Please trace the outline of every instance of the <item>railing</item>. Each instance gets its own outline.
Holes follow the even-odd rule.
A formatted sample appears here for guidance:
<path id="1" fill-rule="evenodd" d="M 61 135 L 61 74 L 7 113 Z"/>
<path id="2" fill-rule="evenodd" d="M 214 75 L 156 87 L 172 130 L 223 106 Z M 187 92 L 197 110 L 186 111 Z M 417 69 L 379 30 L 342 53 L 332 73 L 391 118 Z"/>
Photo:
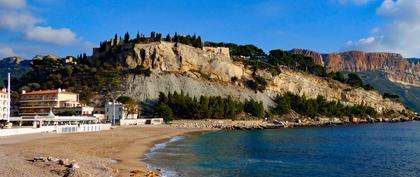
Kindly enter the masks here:
<path id="1" fill-rule="evenodd" d="M 47 126 L 43 126 L 39 128 L 27 127 L 23 127 L 7 129 L 0 129 L 0 137 L 3 136 L 21 135 L 25 134 L 46 133 L 67 133 L 86 132 L 90 132 L 106 130 L 110 130 L 111 128 L 111 124 L 83 124 L 81 125 L 69 125 Z"/>
<path id="2" fill-rule="evenodd" d="M 58 101 L 58 99 L 56 98 L 54 99 L 21 99 L 20 102 L 32 102 L 47 101 Z"/>

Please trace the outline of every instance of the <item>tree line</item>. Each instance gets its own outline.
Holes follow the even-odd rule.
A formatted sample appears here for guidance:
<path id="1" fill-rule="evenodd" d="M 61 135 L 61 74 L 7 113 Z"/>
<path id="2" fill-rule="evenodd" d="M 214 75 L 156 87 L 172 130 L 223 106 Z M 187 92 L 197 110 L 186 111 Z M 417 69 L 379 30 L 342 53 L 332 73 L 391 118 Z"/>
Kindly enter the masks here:
<path id="1" fill-rule="evenodd" d="M 115 33 L 114 38 L 108 41 L 101 41 L 100 44 L 99 51 L 102 52 L 106 51 L 106 46 L 107 44 L 111 44 L 113 46 L 119 46 L 121 43 L 122 40 L 125 44 L 134 44 L 145 43 L 158 42 L 162 41 L 179 43 L 192 46 L 197 48 L 201 48 L 203 47 L 203 43 L 201 37 L 196 35 L 197 34 L 191 35 L 181 35 L 177 33 L 175 33 L 172 37 L 169 33 L 163 39 L 162 34 L 163 33 L 159 33 L 152 31 L 149 36 L 147 36 L 141 33 L 137 33 L 135 38 L 131 38 L 129 33 L 127 32 L 125 33 L 123 37 L 116 34 Z M 120 41 L 120 43 L 117 42 Z"/>
<path id="2" fill-rule="evenodd" d="M 299 96 L 289 92 L 282 95 L 277 95 L 274 100 L 278 105 L 273 109 L 273 113 L 280 115 L 286 114 L 292 111 L 292 110 L 302 115 L 314 118 L 318 116 L 335 117 L 341 117 L 345 116 L 350 117 L 368 117 L 366 116 L 376 117 L 378 114 L 374 108 L 368 106 L 360 105 L 345 105 L 339 102 L 335 101 L 327 101 L 324 96 L 319 96 L 315 99 L 309 99 L 304 96 Z"/>
<path id="3" fill-rule="evenodd" d="M 234 101 L 231 97 L 223 98 L 219 96 L 215 97 L 211 97 L 201 96 L 199 98 L 193 97 L 186 95 L 182 92 L 177 94 L 177 92 L 165 94 L 161 92 L 159 96 L 158 102 L 156 106 L 156 110 L 166 121 L 170 121 L 176 118 L 189 119 L 207 119 L 211 118 L 216 119 L 233 119 L 239 114 L 244 112 L 250 114 L 255 117 L 262 118 L 264 115 L 264 108 L 262 102 L 259 102 L 252 99 L 242 102 Z"/>

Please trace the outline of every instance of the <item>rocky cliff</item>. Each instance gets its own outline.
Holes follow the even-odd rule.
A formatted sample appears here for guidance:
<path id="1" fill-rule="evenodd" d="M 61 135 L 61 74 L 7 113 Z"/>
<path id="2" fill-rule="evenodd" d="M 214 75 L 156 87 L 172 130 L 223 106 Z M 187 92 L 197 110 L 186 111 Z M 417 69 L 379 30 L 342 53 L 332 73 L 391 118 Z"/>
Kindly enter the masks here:
<path id="1" fill-rule="evenodd" d="M 320 54 L 316 52 L 307 50 L 299 49 L 295 49 L 290 51 L 296 54 L 302 54 L 306 56 L 312 57 L 316 61 L 322 60 L 325 67 L 330 71 L 358 72 L 371 71 L 380 70 L 386 73 L 389 80 L 399 84 L 415 86 L 420 86 L 420 63 L 405 59 L 402 55 L 393 53 L 385 53 L 381 52 L 373 53 L 367 53 L 359 51 L 352 51 L 340 53 L 324 54 Z"/>
<path id="2" fill-rule="evenodd" d="M 291 70 L 287 68 L 281 68 L 281 74 L 274 76 L 268 72 L 260 70 L 255 73 L 249 68 L 245 67 L 241 62 L 233 62 L 225 48 L 205 48 L 201 49 L 192 47 L 186 45 L 163 42 L 145 44 L 138 44 L 122 47 L 122 51 L 117 52 L 117 57 L 123 65 L 130 68 L 134 68 L 140 65 L 151 68 L 153 73 L 150 77 L 142 76 L 130 76 L 126 91 L 126 94 L 135 98 L 140 101 L 156 100 L 159 92 L 165 92 L 182 91 L 190 95 L 197 96 L 203 95 L 212 96 L 231 96 L 234 98 L 242 100 L 251 98 L 262 101 L 267 108 L 274 106 L 273 97 L 280 93 L 290 92 L 312 98 L 322 95 L 329 100 L 336 100 L 346 104 L 361 104 L 374 107 L 377 111 L 382 112 L 388 110 L 393 110 L 400 111 L 405 109 L 402 104 L 385 99 L 378 93 L 374 91 L 366 91 L 360 88 L 355 88 L 338 82 Z M 266 79 L 268 83 L 266 90 L 262 92 L 256 92 L 246 87 L 246 81 L 252 80 L 254 73 Z M 106 53 L 97 53 L 93 57 L 99 58 Z M 232 78 L 239 79 L 233 83 Z"/>

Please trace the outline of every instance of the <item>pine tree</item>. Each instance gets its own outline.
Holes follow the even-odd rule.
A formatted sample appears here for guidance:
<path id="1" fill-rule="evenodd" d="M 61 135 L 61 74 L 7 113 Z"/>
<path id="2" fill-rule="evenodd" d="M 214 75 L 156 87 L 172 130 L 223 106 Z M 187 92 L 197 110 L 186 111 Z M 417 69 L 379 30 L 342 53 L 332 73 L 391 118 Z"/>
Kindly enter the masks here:
<path id="1" fill-rule="evenodd" d="M 173 42 L 177 42 L 176 43 L 180 42 L 178 34 L 175 32 Z"/>
<path id="2" fill-rule="evenodd" d="M 202 40 L 200 36 L 198 36 L 197 41 L 197 48 L 201 48 L 202 50 L 203 46 Z"/>
<path id="3" fill-rule="evenodd" d="M 164 40 L 168 42 L 171 42 L 171 38 L 170 34 L 167 34 Z"/>
<path id="4" fill-rule="evenodd" d="M 150 37 L 153 41 L 154 40 L 156 36 L 156 32 L 152 31 L 150 35 Z"/>
<path id="5" fill-rule="evenodd" d="M 117 45 L 118 38 L 117 34 L 115 34 L 114 39 L 113 45 Z"/>
<path id="6" fill-rule="evenodd" d="M 124 36 L 124 42 L 125 44 L 129 43 L 130 37 L 128 32 L 126 32 Z"/>
<path id="7" fill-rule="evenodd" d="M 141 39 L 140 40 L 140 36 L 139 31 L 136 36 L 136 43 L 139 43 Z"/>

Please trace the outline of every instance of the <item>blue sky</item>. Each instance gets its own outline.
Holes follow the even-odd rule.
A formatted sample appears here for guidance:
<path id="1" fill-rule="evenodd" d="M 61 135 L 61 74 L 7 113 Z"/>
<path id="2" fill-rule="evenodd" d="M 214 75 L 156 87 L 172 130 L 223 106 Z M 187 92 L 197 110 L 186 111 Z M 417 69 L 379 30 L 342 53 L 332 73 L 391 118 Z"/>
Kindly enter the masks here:
<path id="1" fill-rule="evenodd" d="M 0 57 L 11 55 L 19 55 L 30 59 L 36 54 L 54 54 L 59 56 L 76 55 L 83 52 L 91 55 L 91 48 L 98 45 L 100 41 L 113 37 L 115 33 L 122 34 L 128 31 L 134 36 L 137 32 L 148 34 L 152 31 L 167 33 L 196 34 L 201 35 L 204 40 L 213 41 L 235 42 L 241 44 L 254 44 L 268 51 L 272 49 L 282 49 L 303 48 L 323 52 L 337 52 L 347 50 L 382 51 L 403 53 L 406 57 L 420 56 L 420 40 L 413 39 L 413 35 L 420 35 L 420 30 L 407 28 L 420 26 L 419 6 L 420 0 L 264 0 L 214 0 L 210 1 L 200 0 L 184 0 L 180 1 L 160 0 L 109 0 L 105 1 L 93 0 L 0 0 Z"/>

